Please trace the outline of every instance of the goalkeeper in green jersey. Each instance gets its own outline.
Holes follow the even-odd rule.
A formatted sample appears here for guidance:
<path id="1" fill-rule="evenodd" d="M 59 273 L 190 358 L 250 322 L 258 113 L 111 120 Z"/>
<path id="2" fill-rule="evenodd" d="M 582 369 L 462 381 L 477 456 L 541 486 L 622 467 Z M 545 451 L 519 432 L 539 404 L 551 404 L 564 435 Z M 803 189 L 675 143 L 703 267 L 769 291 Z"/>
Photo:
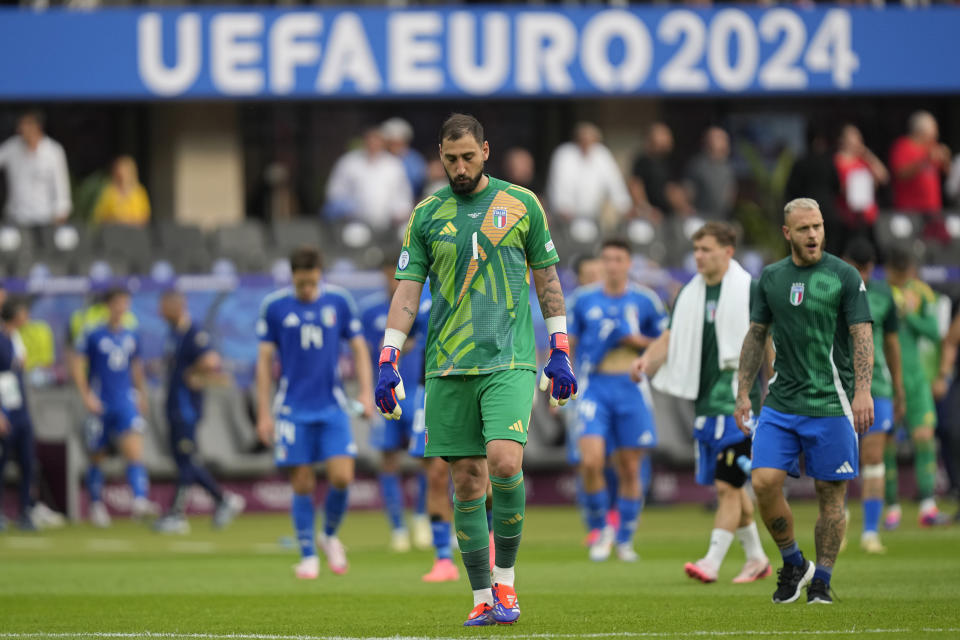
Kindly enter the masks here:
<path id="1" fill-rule="evenodd" d="M 936 295 L 930 287 L 918 279 L 915 258 L 907 249 L 897 248 L 891 252 L 887 267 L 887 274 L 900 321 L 899 330 L 906 401 L 906 425 L 913 445 L 914 457 L 914 469 L 920 506 L 919 523 L 924 527 L 945 524 L 950 520 L 938 510 L 934 494 L 937 465 L 934 433 L 937 423 L 937 417 L 930 379 L 922 365 L 918 344 L 924 338 L 939 346 L 940 338 L 938 322 L 935 309 Z M 895 437 L 891 433 L 885 451 L 886 494 L 887 512 L 884 522 L 885 528 L 892 530 L 900 524 L 901 510 L 899 503 Z"/>
<path id="2" fill-rule="evenodd" d="M 550 390 L 551 405 L 564 404 L 578 392 L 569 357 L 564 298 L 555 267 L 558 259 L 542 207 L 531 191 L 484 174 L 484 165 L 490 154 L 481 123 L 471 116 L 455 113 L 444 122 L 439 137 L 440 157 L 450 183 L 416 206 L 407 226 L 395 276 L 400 282 L 392 300 L 380 358 L 375 401 L 381 413 L 388 418 L 400 417 L 398 401 L 404 398 L 403 382 L 396 369 L 399 352 L 414 321 L 424 282 L 429 278 L 432 303 L 425 353 L 425 398 L 426 457 L 443 457 L 450 462 L 455 494 L 454 513 L 455 532 L 473 592 L 474 606 L 464 626 L 514 624 L 521 615 L 514 586 L 514 568 L 524 520 L 525 495 L 521 464 L 530 421 L 537 367 L 529 297 L 530 269 L 550 338 L 551 354 L 539 387 Z M 484 506 L 488 481 L 492 487 L 495 558 L 492 580 L 489 564 L 489 533 Z"/>

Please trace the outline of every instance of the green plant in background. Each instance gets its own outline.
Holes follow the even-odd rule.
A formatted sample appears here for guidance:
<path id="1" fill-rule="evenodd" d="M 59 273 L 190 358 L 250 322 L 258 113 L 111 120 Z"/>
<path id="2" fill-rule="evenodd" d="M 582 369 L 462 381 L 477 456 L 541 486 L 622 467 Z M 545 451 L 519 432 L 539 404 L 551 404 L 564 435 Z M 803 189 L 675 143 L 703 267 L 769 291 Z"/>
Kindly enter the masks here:
<path id="1" fill-rule="evenodd" d="M 751 188 L 743 190 L 746 196 L 739 199 L 735 208 L 734 215 L 743 227 L 747 243 L 764 251 L 772 259 L 778 259 L 786 256 L 787 248 L 780 231 L 781 225 L 781 213 L 786 185 L 795 159 L 789 148 L 785 147 L 771 163 L 762 155 L 756 146 L 748 142 L 742 142 L 739 146 L 740 153 L 749 165 Z"/>
<path id="2" fill-rule="evenodd" d="M 109 180 L 109 176 L 106 171 L 98 170 L 81 179 L 77 180 L 72 184 L 73 202 L 73 210 L 70 221 L 80 224 L 87 224 L 92 220 L 93 212 L 100 195 Z"/>

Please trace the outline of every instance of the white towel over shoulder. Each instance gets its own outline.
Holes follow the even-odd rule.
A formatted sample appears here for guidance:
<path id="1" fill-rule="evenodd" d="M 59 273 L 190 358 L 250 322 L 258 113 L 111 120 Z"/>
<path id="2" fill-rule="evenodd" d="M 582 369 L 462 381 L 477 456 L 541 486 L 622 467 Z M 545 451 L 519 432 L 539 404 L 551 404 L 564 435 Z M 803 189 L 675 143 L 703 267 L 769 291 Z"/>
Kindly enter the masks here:
<path id="1" fill-rule="evenodd" d="M 688 399 L 697 399 L 699 388 L 703 325 L 705 318 L 706 284 L 702 276 L 698 273 L 679 294 L 672 317 L 667 360 L 654 377 L 653 386 L 664 393 Z M 718 348 L 718 360 L 722 370 L 738 368 L 741 346 L 749 327 L 749 303 L 751 276 L 736 260 L 731 260 L 728 270 L 724 275 L 716 311 L 715 326 Z"/>

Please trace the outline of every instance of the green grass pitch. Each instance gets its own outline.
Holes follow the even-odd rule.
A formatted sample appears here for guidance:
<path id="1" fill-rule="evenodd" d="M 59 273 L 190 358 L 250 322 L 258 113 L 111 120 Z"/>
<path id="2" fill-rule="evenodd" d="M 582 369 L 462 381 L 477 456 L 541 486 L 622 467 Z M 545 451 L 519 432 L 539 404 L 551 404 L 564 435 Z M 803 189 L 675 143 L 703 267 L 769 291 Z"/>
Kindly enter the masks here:
<path id="1" fill-rule="evenodd" d="M 460 626 L 472 604 L 465 571 L 457 584 L 430 585 L 419 580 L 433 559 L 430 551 L 398 555 L 387 552 L 388 529 L 382 513 L 349 513 L 341 535 L 349 549 L 351 569 L 345 577 L 325 570 L 317 581 L 296 581 L 291 570 L 297 553 L 280 542 L 292 535 L 288 517 L 276 515 L 242 517 L 224 532 L 210 531 L 208 518 L 192 518 L 193 534 L 182 537 L 161 537 L 132 522 L 118 521 L 107 531 L 81 525 L 33 536 L 11 530 L 0 535 L 0 637 L 231 638 L 235 640 L 300 636 L 314 638 L 452 637 L 579 638 L 805 638 L 960 638 L 960 527 L 918 530 L 915 510 L 906 509 L 901 530 L 883 535 L 890 552 L 884 556 L 867 556 L 858 549 L 859 505 L 855 504 L 850 547 L 840 556 L 833 583 L 840 601 L 832 606 L 772 605 L 775 576 L 752 585 L 731 584 L 744 558 L 738 543 L 732 546 L 717 583 L 705 586 L 686 577 L 681 566 L 705 553 L 713 515 L 699 507 L 649 508 L 643 515 L 637 536 L 638 564 L 590 563 L 581 544 L 583 531 L 573 508 L 529 510 L 517 570 L 517 588 L 523 613 L 518 624 L 508 627 L 466 629 Z M 800 546 L 812 557 L 815 506 L 801 503 L 795 507 Z M 761 534 L 775 568 L 780 560 L 766 532 Z"/>

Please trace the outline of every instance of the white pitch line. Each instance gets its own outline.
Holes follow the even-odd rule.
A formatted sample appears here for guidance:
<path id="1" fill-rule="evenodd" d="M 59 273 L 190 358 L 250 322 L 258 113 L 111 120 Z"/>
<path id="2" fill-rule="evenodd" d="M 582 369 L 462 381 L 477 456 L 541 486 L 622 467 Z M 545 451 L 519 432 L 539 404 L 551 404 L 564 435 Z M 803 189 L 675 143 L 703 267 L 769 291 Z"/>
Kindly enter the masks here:
<path id="1" fill-rule="evenodd" d="M 511 640 L 531 640 L 545 638 L 669 638 L 692 637 L 767 636 L 781 636 L 794 637 L 836 635 L 913 633 L 960 633 L 959 628 L 922 628 L 918 629 L 898 628 L 847 629 L 839 630 L 741 630 L 737 631 L 695 630 L 668 632 L 619 632 L 576 634 L 557 634 L 551 633 L 508 635 Z M 198 640 L 462 640 L 461 637 L 412 636 L 366 637 L 229 633 L 225 634 L 156 632 L 36 632 L 20 633 L 0 632 L 0 638 L 92 638 L 115 639 L 151 639 L 160 640 L 175 639 Z"/>
<path id="2" fill-rule="evenodd" d="M 174 552 L 187 553 L 212 553 L 216 548 L 216 544 L 212 542 L 196 541 L 181 541 L 179 542 L 174 542 L 169 545 L 169 550 Z"/>
<path id="3" fill-rule="evenodd" d="M 28 550 L 38 550 L 47 549 L 53 546 L 53 542 L 50 538 L 27 536 L 11 536 L 4 539 L 6 546 L 15 549 Z"/>
<path id="4" fill-rule="evenodd" d="M 107 552 L 128 552 L 136 550 L 136 546 L 131 540 L 104 538 L 92 538 L 87 540 L 86 545 L 87 549 L 92 551 Z"/>

